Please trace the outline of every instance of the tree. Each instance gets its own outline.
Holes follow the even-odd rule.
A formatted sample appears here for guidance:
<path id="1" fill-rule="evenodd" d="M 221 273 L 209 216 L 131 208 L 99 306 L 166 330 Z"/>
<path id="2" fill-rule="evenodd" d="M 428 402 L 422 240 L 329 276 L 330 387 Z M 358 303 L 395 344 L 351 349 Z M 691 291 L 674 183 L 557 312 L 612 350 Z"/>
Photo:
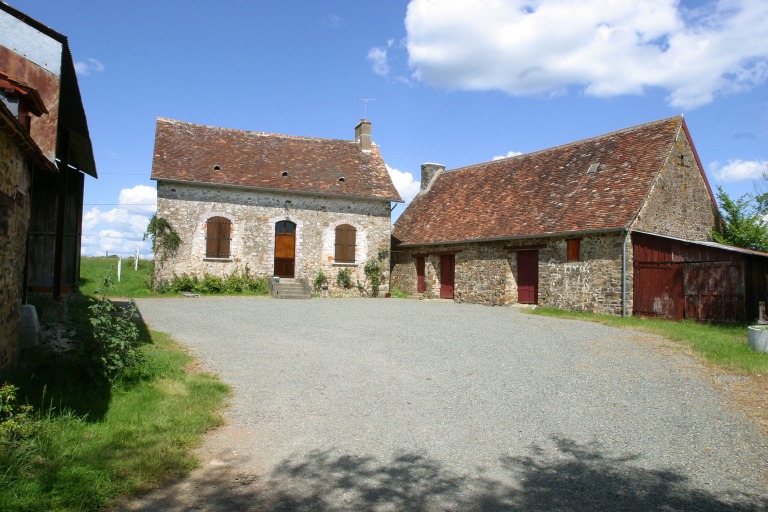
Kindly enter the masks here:
<path id="1" fill-rule="evenodd" d="M 760 251 L 768 252 L 768 226 L 761 210 L 760 198 L 746 194 L 735 200 L 731 199 L 727 193 L 723 191 L 722 187 L 718 186 L 717 198 L 721 208 L 722 217 L 720 226 L 712 232 L 713 239 L 719 243 Z"/>

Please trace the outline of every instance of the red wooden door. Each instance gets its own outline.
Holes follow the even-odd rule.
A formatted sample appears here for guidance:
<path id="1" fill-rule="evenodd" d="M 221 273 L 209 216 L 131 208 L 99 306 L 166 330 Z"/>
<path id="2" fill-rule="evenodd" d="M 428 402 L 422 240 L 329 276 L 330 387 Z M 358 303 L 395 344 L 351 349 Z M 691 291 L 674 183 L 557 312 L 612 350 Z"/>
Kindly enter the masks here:
<path id="1" fill-rule="evenodd" d="M 296 226 L 293 222 L 287 221 L 281 221 L 276 223 L 275 232 L 275 247 L 274 270 L 274 275 L 279 277 L 294 278 L 295 258 L 295 234 Z"/>
<path id="2" fill-rule="evenodd" d="M 685 311 L 684 304 L 683 273 L 683 263 L 654 263 L 636 262 L 633 281 L 633 314 L 647 316 L 655 316 L 679 320 L 683 319 Z"/>
<path id="3" fill-rule="evenodd" d="M 425 258 L 422 256 L 416 258 L 417 285 L 417 293 L 424 293 L 426 289 L 425 282 Z"/>
<path id="4" fill-rule="evenodd" d="M 448 254 L 446 255 L 441 255 L 441 268 L 440 291 L 440 299 L 452 299 L 454 296 L 455 261 L 455 254 Z"/>
<path id="5" fill-rule="evenodd" d="M 522 304 L 536 304 L 538 300 L 538 250 L 517 251 L 518 283 L 518 302 Z"/>

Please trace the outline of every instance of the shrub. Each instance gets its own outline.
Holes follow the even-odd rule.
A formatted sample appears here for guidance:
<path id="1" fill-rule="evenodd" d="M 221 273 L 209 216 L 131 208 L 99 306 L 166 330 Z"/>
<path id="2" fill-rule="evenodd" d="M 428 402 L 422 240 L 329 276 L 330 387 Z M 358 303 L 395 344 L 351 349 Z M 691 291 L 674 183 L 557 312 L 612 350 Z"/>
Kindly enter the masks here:
<path id="1" fill-rule="evenodd" d="M 352 282 L 350 269 L 346 268 L 342 268 L 336 275 L 336 281 L 339 287 L 345 290 L 351 289 L 353 285 Z"/>
<path id="2" fill-rule="evenodd" d="M 92 331 L 78 347 L 80 354 L 92 363 L 88 368 L 94 377 L 105 378 L 110 381 L 114 381 L 126 372 L 139 366 L 144 360 L 138 348 L 139 331 L 134 321 L 138 316 L 138 312 L 132 300 L 126 308 L 118 309 L 106 296 L 112 280 L 108 277 L 104 279 L 102 289 L 97 291 L 100 296 L 88 309 L 90 313 L 89 321 L 91 325 Z"/>
<path id="3" fill-rule="evenodd" d="M 19 390 L 16 386 L 7 383 L 0 386 L 0 445 L 7 444 L 19 439 L 23 439 L 32 435 L 35 431 L 36 427 L 36 423 L 32 417 L 32 406 L 28 405 L 18 405 L 16 395 Z"/>
<path id="4" fill-rule="evenodd" d="M 321 290 L 324 283 L 327 283 L 327 279 L 325 274 L 322 268 L 321 268 L 318 273 L 313 283 L 313 288 L 315 292 L 319 292 Z"/>

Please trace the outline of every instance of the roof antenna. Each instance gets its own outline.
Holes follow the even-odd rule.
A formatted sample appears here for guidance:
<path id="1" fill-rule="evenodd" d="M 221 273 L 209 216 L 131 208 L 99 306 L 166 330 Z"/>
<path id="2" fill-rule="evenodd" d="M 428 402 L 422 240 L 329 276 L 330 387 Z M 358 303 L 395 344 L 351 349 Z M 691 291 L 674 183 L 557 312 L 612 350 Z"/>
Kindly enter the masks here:
<path id="1" fill-rule="evenodd" d="M 374 98 L 356 98 L 356 101 L 360 101 L 364 103 L 364 118 L 367 119 L 367 106 L 368 102 L 375 101 L 377 100 Z"/>

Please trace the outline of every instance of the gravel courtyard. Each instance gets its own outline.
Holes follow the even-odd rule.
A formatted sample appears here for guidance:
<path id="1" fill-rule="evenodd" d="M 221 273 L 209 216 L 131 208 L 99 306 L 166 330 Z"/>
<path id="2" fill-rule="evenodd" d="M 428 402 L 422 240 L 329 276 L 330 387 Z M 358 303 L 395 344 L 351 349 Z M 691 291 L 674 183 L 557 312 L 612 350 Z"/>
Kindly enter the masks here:
<path id="1" fill-rule="evenodd" d="M 768 510 L 768 443 L 759 428 L 729 403 L 727 388 L 740 378 L 713 378 L 713 372 L 659 338 L 588 323 L 527 315 L 517 309 L 428 301 L 389 299 L 318 299 L 299 301 L 254 298 L 138 299 L 142 319 L 153 329 L 168 332 L 197 355 L 206 369 L 217 373 L 235 389 L 224 426 L 211 434 L 200 452 L 202 466 L 187 478 L 123 505 L 123 510 L 405 511 L 654 510 Z"/>

